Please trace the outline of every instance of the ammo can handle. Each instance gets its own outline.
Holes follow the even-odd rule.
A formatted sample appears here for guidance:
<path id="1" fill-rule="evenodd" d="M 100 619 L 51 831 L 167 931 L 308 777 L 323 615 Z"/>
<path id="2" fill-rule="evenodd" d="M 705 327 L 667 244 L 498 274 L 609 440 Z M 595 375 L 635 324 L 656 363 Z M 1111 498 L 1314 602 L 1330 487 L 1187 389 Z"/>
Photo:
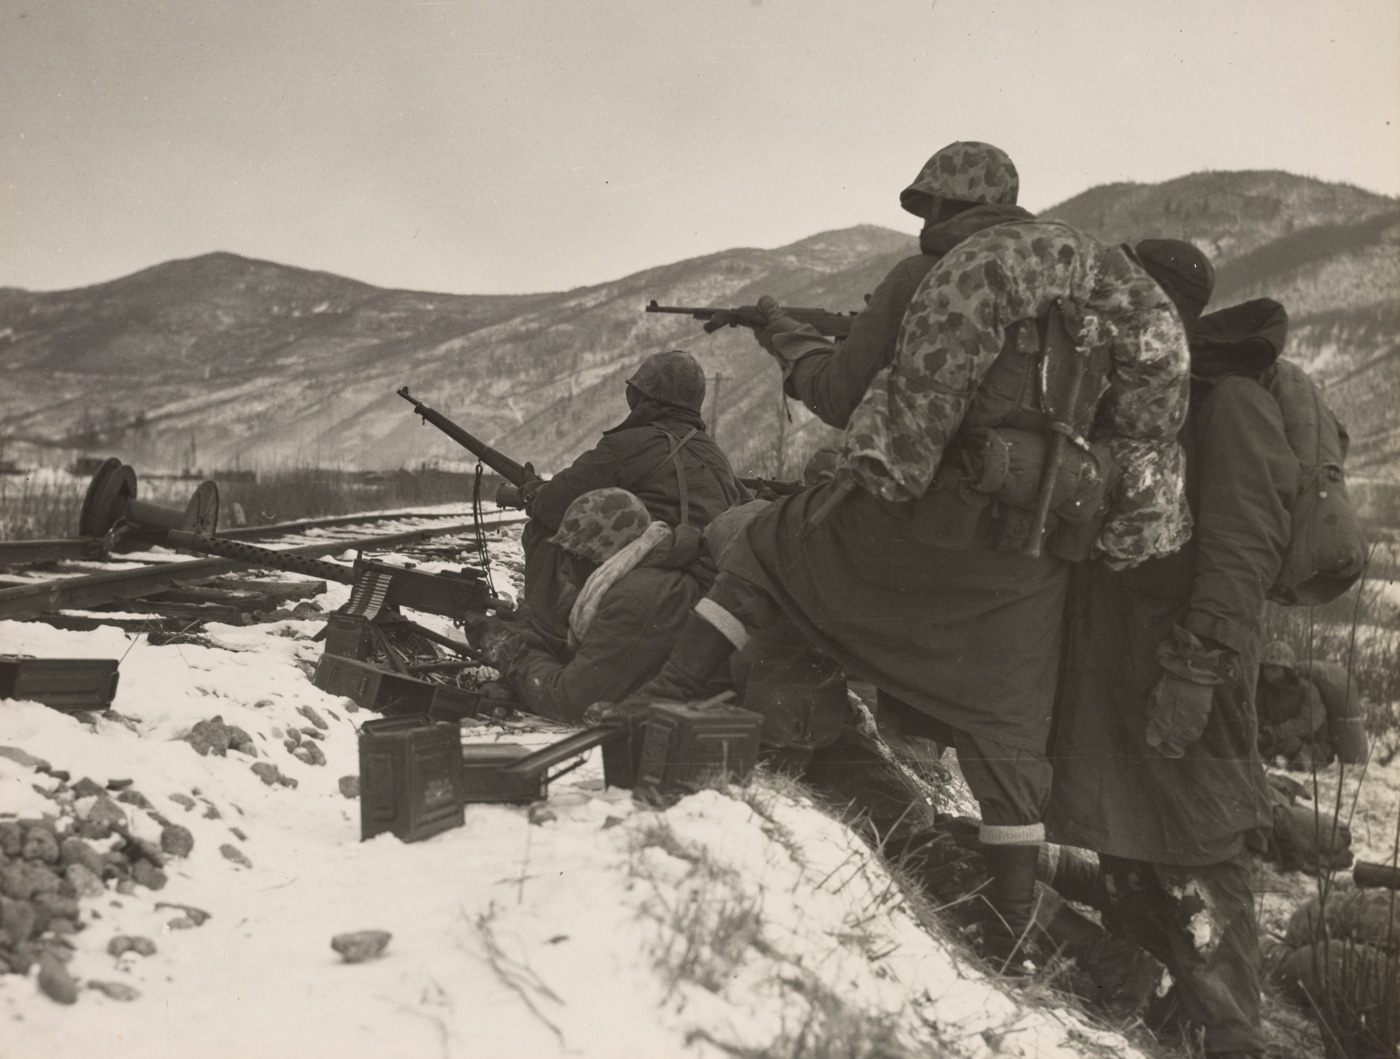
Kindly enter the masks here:
<path id="1" fill-rule="evenodd" d="M 537 775 L 552 766 L 593 748 L 626 736 L 627 729 L 625 725 L 604 725 L 579 732 L 519 759 L 501 770 L 504 774 L 532 776 Z"/>

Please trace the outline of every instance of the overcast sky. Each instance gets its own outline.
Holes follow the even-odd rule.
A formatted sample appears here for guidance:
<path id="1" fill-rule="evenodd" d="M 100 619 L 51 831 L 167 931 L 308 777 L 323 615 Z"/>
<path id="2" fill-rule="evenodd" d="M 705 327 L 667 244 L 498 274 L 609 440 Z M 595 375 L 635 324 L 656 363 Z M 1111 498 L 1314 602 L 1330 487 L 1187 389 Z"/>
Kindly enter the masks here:
<path id="1" fill-rule="evenodd" d="M 932 151 L 953 139 L 985 139 L 1009 151 L 1022 173 L 1022 204 L 1043 209 L 1099 183 L 1154 182 L 1205 169 L 1281 169 L 1400 196 L 1400 2 L 1386 0 L 418 0 L 0 0 L 0 284 L 43 291 L 84 285 L 215 249 L 336 273 L 385 286 L 468 293 L 564 290 L 733 246 L 774 247 L 824 230 L 871 222 L 914 232 L 896 197 Z"/>

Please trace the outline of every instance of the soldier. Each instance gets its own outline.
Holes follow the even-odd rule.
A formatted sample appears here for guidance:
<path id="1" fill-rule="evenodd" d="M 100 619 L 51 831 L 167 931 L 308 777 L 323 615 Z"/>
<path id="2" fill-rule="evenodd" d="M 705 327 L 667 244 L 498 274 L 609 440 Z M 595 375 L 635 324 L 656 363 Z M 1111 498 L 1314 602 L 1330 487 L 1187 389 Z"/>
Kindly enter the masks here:
<path id="1" fill-rule="evenodd" d="M 1260 957 L 1249 873 L 1250 858 L 1271 823 L 1270 797 L 1258 751 L 1252 692 L 1265 594 L 1282 565 L 1290 534 L 1290 509 L 1300 478 L 1278 405 L 1256 376 L 1278 357 L 1284 332 L 1273 326 L 1226 348 L 1193 345 L 1190 411 L 1180 439 L 1186 455 L 1186 487 L 1196 529 L 1183 549 L 1121 572 L 1083 563 L 1074 569 L 1068 614 L 1068 642 L 1051 756 L 1055 781 L 1045 821 L 1051 840 L 1098 851 L 1101 868 L 1095 892 L 1066 893 L 1101 905 L 1105 926 L 1163 961 L 1171 974 L 1176 1012 L 1187 1027 L 1204 1035 L 1205 1054 L 1215 1057 L 1260 1055 Z M 1188 243 L 1154 239 L 1137 245 L 1137 254 L 1192 328 L 1210 295 L 1214 275 L 1206 256 Z"/>
<path id="2" fill-rule="evenodd" d="M 834 479 L 771 504 L 724 555 L 716 583 L 697 608 L 661 675 L 639 695 L 686 699 L 754 631 L 786 619 L 849 673 L 881 689 L 880 713 L 895 713 L 906 731 L 956 745 L 960 766 L 982 810 L 980 836 L 991 876 L 988 933 L 998 951 L 1012 957 L 1034 914 L 1034 875 L 1051 777 L 1046 751 L 1070 561 L 1092 554 L 1125 566 L 1178 547 L 1188 533 L 1174 438 L 1185 413 L 1187 352 L 1182 328 L 1165 296 L 1124 251 L 1100 243 L 1065 225 L 1038 223 L 1014 206 L 1019 178 L 1006 153 L 987 144 L 958 142 L 935 153 L 900 200 L 925 222 L 920 255 L 896 265 L 838 347 L 784 316 L 771 298 L 737 315 L 781 363 L 787 386 L 822 417 L 846 429 Z M 1047 475 L 1049 516 L 1039 506 L 1047 450 L 1064 449 Z M 630 703 L 590 711 L 598 719 L 633 707 Z M 1066 447 L 1046 440 L 1055 431 L 1073 439 Z M 1110 476 L 1120 482 L 1105 506 Z"/>
<path id="3" fill-rule="evenodd" d="M 599 443 L 549 480 L 524 487 L 521 499 L 530 519 L 521 535 L 526 561 L 522 599 L 536 633 L 556 652 L 567 654 L 568 616 L 574 593 L 563 573 L 564 553 L 549 540 L 559 529 L 568 506 L 588 491 L 605 487 L 626 489 L 639 499 L 654 518 L 674 527 L 689 526 L 698 532 L 716 515 L 746 496 L 722 450 L 707 433 L 700 414 L 705 394 L 705 376 L 697 361 L 686 351 L 672 350 L 649 355 L 625 384 L 629 414 L 620 424 L 605 431 Z"/>
<path id="4" fill-rule="evenodd" d="M 1282 758 L 1288 766 L 1306 769 L 1314 765 L 1326 765 L 1339 757 L 1345 765 L 1364 762 L 1369 749 L 1356 687 L 1341 663 L 1314 659 L 1300 666 L 1292 649 L 1284 641 L 1274 641 L 1265 646 L 1261 655 L 1256 695 L 1259 724 L 1259 749 L 1264 758 Z"/>
<path id="5" fill-rule="evenodd" d="M 568 658 L 562 659 L 529 625 L 476 615 L 468 616 L 467 635 L 528 712 L 567 723 L 578 723 L 590 703 L 631 693 L 659 671 L 689 614 L 713 579 L 713 566 L 706 567 L 695 538 L 678 540 L 673 528 L 654 518 L 639 498 L 625 490 L 611 487 L 588 491 L 570 503 L 550 544 L 566 557 L 561 569 L 573 601 L 568 618 Z M 721 681 L 714 690 L 723 690 L 727 682 Z"/>

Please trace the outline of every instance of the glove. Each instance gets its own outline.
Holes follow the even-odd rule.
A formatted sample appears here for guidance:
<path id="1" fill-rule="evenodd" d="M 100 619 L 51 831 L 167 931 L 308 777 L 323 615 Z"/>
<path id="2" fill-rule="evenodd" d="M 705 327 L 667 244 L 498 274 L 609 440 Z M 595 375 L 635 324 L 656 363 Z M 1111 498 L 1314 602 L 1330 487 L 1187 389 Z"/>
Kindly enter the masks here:
<path id="1" fill-rule="evenodd" d="M 1215 690 L 1213 685 L 1193 683 L 1168 672 L 1161 676 L 1149 695 L 1147 712 L 1146 743 L 1171 759 L 1183 756 L 1186 747 L 1198 741 L 1203 732 L 1211 711 Z"/>
<path id="2" fill-rule="evenodd" d="M 462 626 L 468 642 L 475 646 L 485 662 L 504 673 L 526 646 L 520 636 L 504 622 L 497 618 L 480 614 L 472 613 L 463 618 Z"/>
<path id="3" fill-rule="evenodd" d="M 745 326 L 757 330 L 767 325 L 767 319 L 756 306 L 743 306 L 735 309 L 719 310 L 703 324 L 703 330 L 707 333 L 712 333 L 725 327 Z"/>
<path id="4" fill-rule="evenodd" d="M 654 700 L 654 697 L 644 697 L 634 694 L 618 702 L 595 702 L 586 709 L 582 718 L 583 725 L 589 727 L 607 724 L 631 722 L 639 719 Z"/>

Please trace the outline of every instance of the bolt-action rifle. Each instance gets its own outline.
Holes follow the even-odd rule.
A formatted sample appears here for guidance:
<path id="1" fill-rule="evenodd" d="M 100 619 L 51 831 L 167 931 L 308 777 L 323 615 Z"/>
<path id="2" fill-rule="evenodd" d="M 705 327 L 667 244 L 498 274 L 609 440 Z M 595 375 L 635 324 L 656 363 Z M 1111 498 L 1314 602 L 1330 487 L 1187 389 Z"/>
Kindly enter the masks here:
<path id="1" fill-rule="evenodd" d="M 520 464 L 492 448 L 440 413 L 414 398 L 405 385 L 395 392 L 412 404 L 416 413 L 472 453 L 484 464 L 504 477 L 507 483 L 498 489 L 495 502 L 500 506 L 522 506 L 541 482 L 531 463 Z"/>
<path id="2" fill-rule="evenodd" d="M 841 313 L 818 308 L 781 307 L 780 311 L 800 323 L 807 324 L 817 329 L 821 334 L 836 338 L 848 337 L 853 320 L 858 314 L 857 310 Z M 662 306 L 653 298 L 644 309 L 649 313 L 661 313 L 684 314 L 700 320 L 709 320 L 719 313 L 733 310 L 717 308 Z M 739 326 L 736 322 L 728 326 Z"/>

